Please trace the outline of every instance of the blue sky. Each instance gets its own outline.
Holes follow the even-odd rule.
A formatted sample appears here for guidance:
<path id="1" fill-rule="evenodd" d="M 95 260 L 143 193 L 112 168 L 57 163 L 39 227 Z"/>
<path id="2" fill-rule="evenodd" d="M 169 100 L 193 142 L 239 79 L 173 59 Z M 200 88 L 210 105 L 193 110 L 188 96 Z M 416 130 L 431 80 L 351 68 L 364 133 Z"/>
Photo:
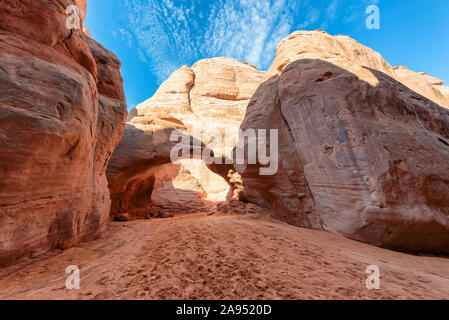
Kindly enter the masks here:
<path id="1" fill-rule="evenodd" d="M 273 60 L 277 43 L 293 31 L 322 29 L 332 34 L 346 34 L 367 46 L 381 53 L 392 66 L 405 65 L 417 72 L 424 71 L 443 80 L 449 86 L 449 0 L 255 0 L 89 0 L 86 25 L 95 39 L 117 54 L 122 62 L 122 75 L 129 109 L 151 97 L 162 82 L 175 70 L 183 65 L 192 65 L 199 59 L 221 56 L 226 56 L 251 63 L 261 70 L 267 70 Z M 368 30 L 364 22 L 368 16 L 365 11 L 369 4 L 377 4 L 380 9 L 380 30 Z"/>

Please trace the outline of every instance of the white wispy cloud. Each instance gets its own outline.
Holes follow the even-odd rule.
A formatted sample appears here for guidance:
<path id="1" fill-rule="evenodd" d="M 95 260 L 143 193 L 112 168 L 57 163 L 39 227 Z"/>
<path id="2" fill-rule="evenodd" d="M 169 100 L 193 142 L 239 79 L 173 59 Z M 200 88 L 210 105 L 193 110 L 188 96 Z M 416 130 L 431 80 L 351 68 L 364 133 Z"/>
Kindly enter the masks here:
<path id="1" fill-rule="evenodd" d="M 318 23 L 325 26 L 338 15 L 342 0 L 300 0 L 296 1 L 282 0 L 218 0 L 214 1 L 194 0 L 125 0 L 125 8 L 127 12 L 127 28 L 130 32 L 120 32 L 128 41 L 134 41 L 139 50 L 140 59 L 150 62 L 159 81 L 163 81 L 175 70 L 184 64 L 191 65 L 199 59 L 210 57 L 225 56 L 248 62 L 262 70 L 267 69 L 273 60 L 277 44 L 285 37 L 295 30 L 313 28 Z"/>
<path id="2" fill-rule="evenodd" d="M 251 63 L 260 69 L 267 69 L 275 53 L 275 48 L 278 42 L 292 31 L 294 16 L 292 7 L 287 0 L 233 0 L 203 1 L 197 0 L 185 1 L 163 0 L 126 0 L 126 8 L 128 15 L 128 28 L 132 34 L 121 34 L 127 37 L 127 41 L 134 40 L 139 48 L 143 48 L 143 53 L 139 55 L 151 62 L 156 76 L 161 81 L 165 80 L 169 74 L 183 64 L 191 64 L 204 57 L 227 56 Z"/>

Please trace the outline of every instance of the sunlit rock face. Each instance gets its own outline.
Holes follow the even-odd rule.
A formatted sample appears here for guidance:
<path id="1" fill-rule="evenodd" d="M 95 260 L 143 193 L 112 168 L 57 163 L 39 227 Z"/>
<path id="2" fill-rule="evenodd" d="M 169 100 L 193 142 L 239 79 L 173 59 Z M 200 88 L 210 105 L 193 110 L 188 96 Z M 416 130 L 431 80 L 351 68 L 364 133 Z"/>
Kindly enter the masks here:
<path id="1" fill-rule="evenodd" d="M 184 159 L 175 164 L 168 160 L 170 149 L 164 147 L 165 163 L 149 159 L 139 172 L 140 178 L 123 174 L 126 166 L 133 163 L 133 158 L 137 156 L 129 147 L 133 145 L 137 147 L 154 149 L 160 142 L 145 142 L 149 136 L 163 129 L 158 127 L 156 123 L 164 123 L 164 128 L 175 127 L 181 128 L 199 142 L 209 147 L 216 157 L 229 157 L 231 152 L 237 141 L 239 127 L 245 115 L 248 102 L 260 83 L 264 74 L 251 65 L 228 58 L 213 58 L 199 61 L 191 67 L 185 66 L 176 71 L 162 84 L 153 97 L 138 106 L 130 112 L 128 126 L 130 131 L 139 130 L 145 134 L 128 138 L 126 133 L 110 164 L 109 177 L 113 203 L 112 216 L 136 217 L 168 215 L 175 213 L 206 211 L 216 207 L 216 202 L 225 200 L 229 192 L 229 186 L 225 179 L 212 172 L 201 159 L 201 155 L 193 159 Z M 145 184 L 145 190 L 139 187 L 139 194 L 147 200 L 137 206 L 131 201 L 122 200 L 135 198 L 134 187 L 122 187 L 125 180 L 133 185 Z M 175 143 L 164 139 L 161 144 L 173 147 Z M 116 193 L 122 195 L 117 198 L 117 207 L 114 203 Z M 129 141 L 132 139 L 143 139 L 140 141 Z M 118 171 L 122 172 L 119 179 Z M 158 158 L 162 157 L 159 153 Z"/>
<path id="2" fill-rule="evenodd" d="M 419 73 L 414 72 L 403 66 L 393 67 L 377 52 L 359 43 L 355 40 L 345 35 L 330 36 L 326 31 L 316 31 L 296 31 L 281 41 L 277 47 L 277 52 L 274 61 L 265 76 L 265 80 L 280 74 L 289 63 L 302 59 L 320 59 L 331 63 L 350 68 L 351 65 L 355 65 L 370 69 L 380 71 L 401 82 L 411 89 L 438 104 L 449 109 L 448 87 L 444 87 L 442 81 L 427 74 L 425 72 Z M 340 63 L 343 59 L 344 63 Z"/>
<path id="3" fill-rule="evenodd" d="M 443 85 L 443 81 L 437 78 L 431 76 L 424 72 L 420 73 L 417 73 L 408 69 L 407 67 L 403 66 L 399 66 L 394 68 L 397 80 L 398 80 L 408 87 L 414 91 L 438 104 L 444 107 L 449 109 L 449 88 L 444 86 Z"/>
<path id="4" fill-rule="evenodd" d="M 66 29 L 66 7 L 76 4 L 83 4 L 81 22 L 85 14 L 85 1 L 60 0 L 56 1 L 30 0 L 21 1 L 4 0 L 0 7 L 0 196 L 0 266 L 43 253 L 52 248 L 67 248 L 83 240 L 91 239 L 105 229 L 109 214 L 110 203 L 105 172 L 109 158 L 120 139 L 126 115 L 126 105 L 120 73 L 120 62 L 117 57 L 92 39 L 80 29 Z"/>
<path id="5" fill-rule="evenodd" d="M 333 63 L 344 59 L 348 65 L 354 64 L 375 69 L 393 77 L 395 76 L 393 68 L 384 60 L 380 54 L 367 47 L 366 47 L 349 37 L 344 35 L 331 36 L 326 32 L 318 30 L 316 31 L 296 31 L 281 41 L 277 47 L 276 56 L 265 77 L 267 79 L 277 75 L 280 75 L 288 64 L 297 60 L 304 59 L 319 59 Z"/>
<path id="6" fill-rule="evenodd" d="M 434 92 L 442 83 L 426 75 L 409 72 L 404 76 L 402 68 L 392 69 L 378 54 L 348 38 L 340 36 L 332 37 L 318 30 L 317 32 L 296 32 L 278 45 L 275 61 L 249 103 L 241 129 L 279 129 L 279 170 L 275 176 L 260 176 L 259 171 L 261 165 L 250 165 L 241 175 L 240 189 L 250 194 L 254 191 L 261 195 L 272 206 L 274 216 L 291 224 L 325 230 L 376 245 L 404 251 L 449 252 L 449 130 L 449 111 L 443 107 L 445 102 Z M 415 89 L 406 86 L 412 80 Z"/>

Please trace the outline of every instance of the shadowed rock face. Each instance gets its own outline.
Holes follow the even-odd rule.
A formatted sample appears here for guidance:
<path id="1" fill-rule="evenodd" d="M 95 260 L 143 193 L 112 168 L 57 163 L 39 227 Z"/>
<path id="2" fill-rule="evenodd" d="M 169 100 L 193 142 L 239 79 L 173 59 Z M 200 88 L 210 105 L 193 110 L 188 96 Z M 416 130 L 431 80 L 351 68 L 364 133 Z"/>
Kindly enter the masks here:
<path id="1" fill-rule="evenodd" d="M 278 44 L 276 58 L 249 104 L 241 129 L 279 129 L 279 170 L 275 176 L 260 176 L 259 171 L 261 165 L 248 165 L 244 173 L 238 175 L 237 183 L 231 183 L 234 193 L 242 200 L 260 204 L 260 194 L 271 206 L 275 217 L 294 225 L 327 230 L 357 240 L 402 251 L 449 252 L 449 204 L 446 200 L 449 186 L 449 117 L 446 90 L 441 81 L 424 73 L 419 74 L 402 67 L 393 68 L 377 53 L 346 36 L 333 36 L 321 31 L 297 31 Z"/>
<path id="2" fill-rule="evenodd" d="M 121 135 L 126 114 L 126 105 L 120 73 L 120 62 L 116 56 L 91 39 L 81 30 L 68 30 L 65 24 L 66 18 L 65 9 L 75 2 L 67 0 L 52 1 L 34 0 L 17 1 L 4 0 L 0 8 L 0 115 L 0 265 L 9 264 L 19 259 L 36 255 L 56 247 L 67 248 L 82 240 L 91 239 L 104 229 L 109 215 L 110 202 L 105 172 L 108 161 Z"/>
<path id="3" fill-rule="evenodd" d="M 182 125 L 164 118 L 153 117 L 149 115 L 133 118 L 125 127 L 123 136 L 112 157 L 107 170 L 107 174 L 112 203 L 111 210 L 111 218 L 125 221 L 134 219 L 154 217 L 168 217 L 178 213 L 206 212 L 216 207 L 216 203 L 206 199 L 207 194 L 202 185 L 188 169 L 180 163 L 172 163 L 170 155 L 179 141 L 171 141 L 170 137 L 175 132 L 192 141 L 191 146 L 188 150 L 190 159 L 180 160 L 185 161 L 193 160 L 202 161 L 197 150 L 203 150 L 214 156 L 213 150 L 206 148 L 202 142 L 189 135 L 187 128 Z M 204 168 L 212 173 L 216 174 L 218 178 L 222 179 L 219 175 L 227 176 L 224 171 L 228 168 L 217 167 L 213 164 Z"/>
<path id="4" fill-rule="evenodd" d="M 404 251 L 449 252 L 449 129 L 449 111 L 413 91 L 391 77 L 379 71 L 340 60 L 333 64 L 322 60 L 304 59 L 289 64 L 281 73 L 261 85 L 249 104 L 242 128 L 279 128 L 280 135 L 280 169 L 276 176 L 262 177 L 258 175 L 258 165 L 250 166 L 242 175 L 243 187 L 257 191 L 269 201 L 277 217 L 292 224 L 322 229 L 351 238 L 376 245 Z"/>
<path id="5" fill-rule="evenodd" d="M 182 126 L 161 119 L 145 117 L 147 118 L 138 119 L 146 123 L 139 126 L 131 124 L 126 124 L 123 136 L 117 148 L 114 153 L 107 170 L 107 174 L 112 203 L 111 212 L 111 217 L 126 220 L 137 217 L 142 218 L 152 215 L 151 193 L 153 189 L 155 181 L 154 175 L 161 166 L 170 162 L 170 152 L 176 143 L 170 141 L 170 136 L 174 130 L 178 128 L 182 129 Z"/>

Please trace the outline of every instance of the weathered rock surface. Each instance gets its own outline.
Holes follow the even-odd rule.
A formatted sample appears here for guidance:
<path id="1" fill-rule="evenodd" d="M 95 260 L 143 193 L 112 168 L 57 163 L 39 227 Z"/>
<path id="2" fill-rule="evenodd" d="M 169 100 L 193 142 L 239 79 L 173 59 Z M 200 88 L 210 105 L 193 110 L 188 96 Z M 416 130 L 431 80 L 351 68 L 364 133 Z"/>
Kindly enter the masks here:
<path id="1" fill-rule="evenodd" d="M 432 77 L 425 73 L 417 73 L 410 70 L 404 66 L 399 66 L 394 68 L 397 79 L 405 85 L 414 91 L 433 101 L 441 106 L 445 107 L 449 109 L 449 96 L 446 94 L 449 88 L 442 86 L 443 81 L 434 77 Z"/>
<path id="2" fill-rule="evenodd" d="M 227 197 L 272 208 L 274 216 L 293 225 L 325 230 L 376 245 L 404 251 L 449 252 L 449 203 L 446 199 L 449 188 L 449 116 L 446 87 L 442 87 L 442 81 L 423 73 L 415 73 L 403 67 L 392 67 L 377 53 L 346 36 L 331 36 L 323 31 L 293 33 L 279 44 L 275 60 L 266 74 L 232 59 L 220 58 L 200 61 L 191 68 L 185 67 L 178 70 L 164 83 L 153 97 L 136 108 L 129 119 L 133 132 L 141 125 L 151 123 L 155 117 L 166 122 L 165 130 L 172 131 L 177 125 L 203 144 L 211 148 L 217 157 L 235 157 L 232 151 L 238 137 L 238 128 L 242 120 L 241 129 L 279 129 L 279 171 L 274 175 L 260 176 L 261 164 L 247 165 L 246 170 L 237 170 L 231 165 L 217 165 L 211 169 L 223 177 L 232 187 Z M 154 210 L 153 203 L 168 211 L 172 208 L 189 211 L 211 194 L 216 195 L 218 190 L 208 191 L 218 180 L 198 158 L 180 165 L 167 164 L 169 151 L 174 144 L 166 139 L 145 143 L 146 135 L 139 133 L 133 142 L 124 138 L 117 152 L 118 158 L 110 163 L 112 171 L 121 172 L 122 177 L 110 183 L 111 191 L 121 184 L 122 192 L 113 203 L 124 203 L 117 212 L 134 215 L 140 211 L 135 204 L 144 201 L 141 212 L 145 215 Z M 219 206 L 221 212 L 246 213 L 246 205 L 230 201 Z M 215 133 L 225 129 L 232 131 L 225 146 Z M 192 162 L 198 166 L 196 171 L 210 175 L 202 180 L 194 172 Z M 179 189 L 174 187 L 176 179 L 184 182 Z M 141 148 L 149 148 L 143 156 L 139 154 Z M 189 171 L 196 179 L 188 179 Z M 185 177 L 178 179 L 176 173 L 180 173 Z M 130 186 L 122 181 L 131 181 Z"/>
<path id="3" fill-rule="evenodd" d="M 449 87 L 443 86 L 437 86 L 436 88 L 448 99 L 449 99 Z"/>
<path id="4" fill-rule="evenodd" d="M 319 59 L 333 63 L 338 63 L 339 60 L 345 60 L 347 64 L 352 65 L 353 64 L 373 69 L 380 71 L 401 82 L 411 89 L 440 105 L 449 109 L 449 100 L 446 93 L 439 92 L 442 90 L 446 92 L 447 87 L 442 87 L 443 82 L 439 79 L 430 76 L 425 73 L 416 73 L 403 66 L 393 67 L 387 62 L 383 58 L 380 54 L 367 47 L 362 45 L 353 39 L 345 35 L 330 36 L 326 31 L 316 31 L 297 31 L 293 33 L 280 42 L 277 48 L 276 56 L 273 63 L 265 76 L 265 80 L 280 74 L 289 63 L 302 59 Z"/>
<path id="5" fill-rule="evenodd" d="M 280 132 L 280 168 L 277 175 L 270 177 L 257 176 L 258 166 L 251 166 L 241 175 L 244 187 L 258 191 L 272 206 L 276 216 L 292 224 L 322 229 L 354 239 L 380 246 L 407 251 L 448 252 L 449 244 L 449 130 L 449 111 L 413 91 L 383 72 L 349 63 L 343 59 L 328 62 L 317 55 L 317 59 L 302 59 L 289 64 L 279 76 L 275 76 L 260 86 L 250 102 L 242 128 L 278 128 Z"/>
<path id="6" fill-rule="evenodd" d="M 125 125 L 123 136 L 112 157 L 107 170 L 107 174 L 112 203 L 111 212 L 111 217 L 121 220 L 128 220 L 134 218 L 144 218 L 155 215 L 152 209 L 151 195 L 155 182 L 155 173 L 159 170 L 161 166 L 170 162 L 170 152 L 176 143 L 170 141 L 170 136 L 175 129 L 184 130 L 185 128 L 181 125 L 170 121 L 148 116 L 135 118 Z"/>
<path id="7" fill-rule="evenodd" d="M 254 203 L 260 203 L 260 195 L 272 206 L 274 216 L 294 225 L 327 230 L 354 239 L 380 246 L 406 251 L 449 252 L 449 203 L 446 199 L 449 187 L 449 111 L 441 107 L 448 107 L 441 80 L 422 74 L 415 73 L 403 67 L 393 68 L 377 53 L 345 36 L 331 36 L 322 31 L 293 33 L 279 44 L 274 62 L 265 76 L 265 82 L 259 87 L 248 106 L 241 129 L 279 129 L 279 170 L 275 176 L 262 176 L 259 171 L 261 164 L 248 165 L 245 171 L 238 174 L 235 183 L 230 182 L 239 198 Z"/>
<path id="8" fill-rule="evenodd" d="M 81 30 L 68 30 L 65 23 L 67 18 L 65 10 L 69 5 L 78 4 L 85 5 L 85 1 L 60 0 L 56 1 L 30 0 L 21 1 L 4 0 L 0 8 L 0 110 L 0 265 L 8 264 L 23 258 L 37 255 L 56 247 L 67 248 L 83 240 L 91 239 L 104 229 L 108 220 L 110 203 L 105 172 L 109 158 L 120 138 L 126 113 L 126 105 L 120 73 L 120 62 L 113 54 L 91 39 Z"/>
<path id="9" fill-rule="evenodd" d="M 297 60 L 304 59 L 316 59 L 317 57 L 325 61 L 332 63 L 342 59 L 346 60 L 348 64 L 354 64 L 371 68 L 378 70 L 395 78 L 395 70 L 384 60 L 380 54 L 367 47 L 362 45 L 348 36 L 342 35 L 332 36 L 324 31 L 317 30 L 315 31 L 296 31 L 281 41 L 277 47 L 276 56 L 265 77 L 265 80 L 277 75 L 280 75 L 288 64 Z"/>
<path id="10" fill-rule="evenodd" d="M 225 180 L 210 170 L 201 159 L 201 154 L 193 159 L 185 159 L 176 164 L 170 163 L 170 150 L 177 143 L 169 142 L 169 136 L 174 128 L 182 129 L 200 143 L 208 146 L 217 157 L 228 157 L 238 139 L 238 131 L 245 114 L 249 100 L 261 81 L 264 73 L 249 65 L 229 58 L 215 58 L 198 61 L 192 68 L 185 66 L 176 71 L 162 84 L 153 97 L 141 104 L 131 111 L 124 137 L 111 161 L 108 174 L 113 203 L 112 216 L 128 214 L 130 218 L 152 215 L 158 216 L 160 212 L 188 212 L 208 210 L 214 202 L 225 201 L 229 191 L 229 185 Z M 163 139 L 153 141 L 150 136 L 162 130 L 166 132 Z M 168 176 L 174 179 L 173 183 L 169 181 Z M 139 169 L 133 168 L 139 162 Z"/>

